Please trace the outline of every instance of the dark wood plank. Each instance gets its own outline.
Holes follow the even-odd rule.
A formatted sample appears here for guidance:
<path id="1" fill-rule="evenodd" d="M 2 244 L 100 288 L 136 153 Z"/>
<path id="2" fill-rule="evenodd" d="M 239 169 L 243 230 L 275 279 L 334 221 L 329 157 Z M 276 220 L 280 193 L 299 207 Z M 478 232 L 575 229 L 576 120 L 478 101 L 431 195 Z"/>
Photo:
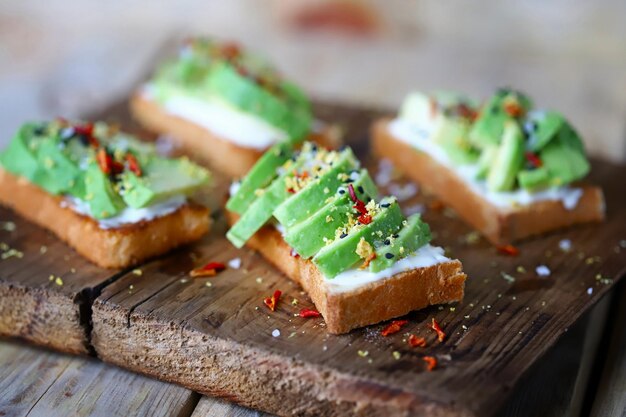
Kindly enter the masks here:
<path id="1" fill-rule="evenodd" d="M 83 416 L 174 416 L 185 417 L 191 415 L 199 399 L 198 395 L 184 388 L 146 378 L 118 368 L 108 366 L 92 359 L 67 356 L 48 351 L 7 342 L 0 342 L 0 416 L 26 416 L 65 417 L 70 415 Z"/>
<path id="2" fill-rule="evenodd" d="M 357 411 L 371 415 L 399 414 L 407 411 L 427 415 L 492 415 L 523 374 L 593 305 L 625 274 L 626 261 L 621 243 L 626 236 L 626 197 L 621 179 L 626 173 L 626 167 L 595 161 L 592 180 L 603 186 L 607 195 L 608 219 L 605 224 L 584 226 L 523 242 L 519 257 L 505 257 L 473 233 L 450 211 L 426 210 L 425 217 L 437 234 L 435 241 L 463 261 L 469 279 L 464 303 L 448 307 L 435 307 L 410 314 L 406 330 L 427 337 L 431 346 L 423 350 L 410 350 L 401 335 L 384 339 L 377 334 L 382 326 L 374 326 L 342 336 L 328 336 L 319 320 L 306 321 L 293 316 L 302 307 L 311 307 L 310 301 L 299 289 L 251 251 L 235 249 L 223 238 L 224 220 L 218 215 L 216 230 L 189 251 L 184 250 L 145 265 L 142 276 L 128 274 L 105 289 L 94 305 L 94 347 L 104 360 L 166 380 L 177 382 L 200 392 L 224 397 L 248 406 L 279 414 L 339 414 Z M 346 127 L 349 141 L 361 156 L 367 156 L 367 128 L 376 113 L 325 105 L 317 110 Z M 226 271 L 214 279 L 193 280 L 186 277 L 190 268 L 210 260 L 227 261 L 236 257 L 243 259 L 242 269 Z M 269 315 L 261 300 L 277 287 L 284 291 L 286 301 L 276 313 Z M 434 316 L 450 335 L 444 344 L 436 344 L 427 325 Z M 423 354 L 437 355 L 441 366 L 433 373 L 424 372 Z M 550 277 L 539 278 L 534 269 L 543 263 L 551 269 Z M 572 241 L 572 249 L 565 253 L 558 248 L 562 238 Z M 420 195 L 405 205 L 421 202 L 427 208 L 431 197 Z M 300 301 L 297 307 L 288 303 L 293 297 Z M 278 338 L 271 335 L 276 328 L 282 333 Z"/>
<path id="3" fill-rule="evenodd" d="M 89 354 L 90 310 L 91 302 L 103 286 L 115 278 L 117 272 L 99 268 L 91 264 L 50 233 L 28 222 L 7 209 L 0 207 L 0 281 L 0 335 L 22 338 L 31 342 L 66 352 L 81 354 Z"/>
<path id="4" fill-rule="evenodd" d="M 221 400 L 209 397 L 203 396 L 196 407 L 191 417 L 271 417 L 271 414 L 262 413 Z"/>
<path id="5" fill-rule="evenodd" d="M 626 417 L 626 297 L 626 285 L 622 282 L 619 293 L 616 297 L 616 303 L 615 314 L 612 318 L 611 322 L 612 332 L 610 339 L 610 345 L 604 366 L 600 381 L 591 412 L 591 417 L 616 416 Z"/>

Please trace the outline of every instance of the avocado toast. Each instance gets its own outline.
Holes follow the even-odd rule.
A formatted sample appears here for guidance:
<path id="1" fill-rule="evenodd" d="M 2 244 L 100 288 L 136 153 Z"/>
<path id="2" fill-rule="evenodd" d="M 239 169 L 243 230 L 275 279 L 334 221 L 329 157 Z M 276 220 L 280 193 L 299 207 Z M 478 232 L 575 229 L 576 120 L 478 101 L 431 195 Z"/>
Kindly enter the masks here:
<path id="1" fill-rule="evenodd" d="M 110 125 L 103 123 L 69 122 L 61 118 L 50 122 L 25 123 L 12 139 L 7 148 L 0 153 L 0 202 L 34 223 L 50 230 L 99 267 L 124 268 L 199 238 L 209 230 L 210 220 L 208 209 L 192 200 L 192 196 L 210 181 L 210 173 L 185 158 L 169 159 L 158 155 L 153 145 L 142 142 Z"/>
<path id="2" fill-rule="evenodd" d="M 131 110 L 135 118 L 146 127 L 158 133 L 170 135 L 189 155 L 210 165 L 232 177 L 239 177 L 245 174 L 265 151 L 277 142 L 298 143 L 308 138 L 330 146 L 338 140 L 333 130 L 313 120 L 310 101 L 299 87 L 283 79 L 275 68 L 234 43 L 220 43 L 206 38 L 193 38 L 184 43 L 177 58 L 161 65 L 150 80 L 139 89 L 131 100 Z"/>
<path id="3" fill-rule="evenodd" d="M 429 305 L 459 301 L 463 298 L 465 277 L 460 261 L 446 258 L 442 249 L 430 245 L 430 229 L 418 214 L 405 218 L 396 199 L 392 197 L 379 198 L 377 187 L 349 148 L 338 151 L 330 151 L 306 141 L 299 150 L 288 144 L 277 145 L 266 152 L 243 180 L 233 184 L 226 208 L 231 227 L 226 236 L 237 247 L 247 245 L 261 253 L 266 259 L 307 291 L 325 320 L 328 331 L 335 334 L 400 316 Z"/>
<path id="4" fill-rule="evenodd" d="M 462 218 L 497 245 L 506 244 L 531 236 L 580 223 L 604 220 L 605 205 L 602 190 L 598 187 L 581 182 L 590 169 L 582 141 L 570 123 L 558 112 L 535 109 L 530 98 L 519 92 L 509 89 L 500 89 L 482 106 L 463 96 L 453 93 L 440 93 L 429 95 L 415 93 L 408 96 L 397 118 L 379 120 L 372 126 L 372 146 L 375 154 L 388 159 L 411 178 L 432 192 L 437 198 L 457 211 Z"/>

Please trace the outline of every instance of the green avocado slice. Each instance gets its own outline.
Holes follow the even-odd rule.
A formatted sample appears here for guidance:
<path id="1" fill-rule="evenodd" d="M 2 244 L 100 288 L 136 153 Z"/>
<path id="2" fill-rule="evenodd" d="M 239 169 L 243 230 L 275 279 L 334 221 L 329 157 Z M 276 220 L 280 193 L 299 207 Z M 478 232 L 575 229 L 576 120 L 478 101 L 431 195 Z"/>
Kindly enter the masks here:
<path id="1" fill-rule="evenodd" d="M 238 214 L 242 214 L 247 210 L 249 206 L 256 198 L 255 190 L 266 187 L 277 175 L 277 169 L 293 155 L 293 148 L 287 144 L 277 144 L 270 149 L 260 158 L 241 182 L 240 186 L 236 193 L 230 197 L 226 205 L 227 209 Z"/>
<path id="2" fill-rule="evenodd" d="M 562 128 L 565 121 L 564 117 L 559 113 L 551 111 L 531 111 L 523 125 L 524 131 L 528 137 L 527 148 L 533 152 L 537 152 L 547 145 L 557 134 Z"/>
<path id="3" fill-rule="evenodd" d="M 122 176 L 123 200 L 129 206 L 135 208 L 142 208 L 175 195 L 188 195 L 210 180 L 208 171 L 192 163 L 186 157 L 174 160 L 155 156 L 146 160 L 142 167 L 142 176 L 138 176 L 130 170 L 125 170 Z"/>
<path id="4" fill-rule="evenodd" d="M 489 172 L 495 161 L 497 157 L 498 151 L 498 146 L 490 145 L 484 148 L 481 153 L 479 159 L 477 163 L 478 167 L 476 174 L 476 179 L 483 179 L 487 178 Z"/>
<path id="5" fill-rule="evenodd" d="M 339 188 L 331 201 L 308 218 L 287 229 L 283 239 L 303 258 L 307 259 L 316 254 L 325 244 L 325 240 L 333 240 L 337 229 L 347 223 L 347 215 L 352 212 L 353 204 L 346 186 L 344 185 Z M 377 189 L 366 170 L 361 170 L 358 178 L 354 181 L 353 185 L 356 196 L 363 201 L 377 196 Z"/>
<path id="6" fill-rule="evenodd" d="M 590 165 L 584 154 L 577 147 L 566 144 L 565 140 L 560 137 L 550 142 L 540 153 L 539 156 L 545 168 L 550 173 L 550 182 L 554 185 L 559 186 L 567 184 L 582 178 L 587 175 L 590 170 Z"/>
<path id="7" fill-rule="evenodd" d="M 487 185 L 489 190 L 498 192 L 501 191 L 508 191 L 514 188 L 516 176 L 523 164 L 524 160 L 524 139 L 521 131 L 516 122 L 510 121 L 505 124 L 502 142 L 498 148 L 498 152 L 494 164 L 490 170 L 487 179 Z"/>
<path id="8" fill-rule="evenodd" d="M 376 249 L 376 258 L 370 262 L 370 272 L 378 272 L 389 267 L 399 260 L 412 254 L 431 240 L 431 235 L 429 226 L 421 218 L 420 214 L 414 214 L 407 219 L 406 223 L 396 235 L 389 235 L 383 241 L 382 245 Z"/>
<path id="9" fill-rule="evenodd" d="M 519 185 L 523 188 L 528 190 L 532 190 L 544 187 L 550 185 L 550 174 L 548 170 L 544 167 L 534 169 L 530 170 L 523 170 L 518 173 L 517 178 Z"/>
<path id="10" fill-rule="evenodd" d="M 341 184 L 346 181 L 341 178 L 345 176 L 347 181 L 349 176 L 345 172 L 358 167 L 359 162 L 349 148 L 341 152 L 337 161 L 334 162 L 332 168 L 318 178 L 309 183 L 301 190 L 276 207 L 273 213 L 274 217 L 285 227 L 290 227 L 308 217 L 326 204 L 325 202 Z"/>
<path id="11" fill-rule="evenodd" d="M 125 206 L 124 202 L 117 192 L 115 191 L 112 183 L 107 175 L 103 173 L 97 163 L 91 162 L 87 168 L 85 175 L 85 181 L 86 193 L 85 200 L 88 202 L 92 216 L 97 219 L 101 219 L 111 217 L 119 213 Z"/>
<path id="12" fill-rule="evenodd" d="M 356 252 L 357 246 L 361 238 L 364 238 L 368 243 L 374 247 L 376 246 L 375 242 L 380 240 L 382 236 L 386 236 L 397 233 L 401 227 L 404 218 L 398 204 L 395 199 L 391 200 L 383 199 L 380 203 L 389 202 L 390 206 L 384 209 L 374 217 L 372 222 L 357 229 L 349 231 L 348 236 L 342 239 L 336 239 L 331 243 L 321 248 L 312 261 L 327 278 L 331 278 L 356 264 L 361 258 Z"/>
<path id="13" fill-rule="evenodd" d="M 32 131 L 35 125 L 30 123 L 22 126 L 12 139 L 6 149 L 0 153 L 0 165 L 10 173 L 27 178 L 28 180 L 33 181 L 38 170 L 39 166 L 36 150 L 36 144 L 32 139 Z"/>
<path id="14" fill-rule="evenodd" d="M 61 144 L 54 138 L 45 138 L 40 141 L 37 150 L 37 160 L 39 167 L 32 181 L 50 193 L 56 195 L 68 192 L 72 189 L 72 194 L 78 197 L 84 197 L 85 189 L 78 185 L 81 175 L 81 171 L 77 164 L 73 162 L 63 149 Z"/>

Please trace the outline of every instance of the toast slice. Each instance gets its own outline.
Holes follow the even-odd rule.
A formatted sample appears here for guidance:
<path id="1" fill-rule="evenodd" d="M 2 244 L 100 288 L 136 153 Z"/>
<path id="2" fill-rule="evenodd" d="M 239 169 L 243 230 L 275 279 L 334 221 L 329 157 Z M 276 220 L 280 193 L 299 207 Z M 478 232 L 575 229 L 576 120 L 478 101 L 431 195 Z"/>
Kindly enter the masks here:
<path id="1" fill-rule="evenodd" d="M 0 167 L 0 203 L 12 209 L 23 217 L 49 230 L 72 247 L 83 256 L 99 266 L 107 268 L 126 268 L 147 259 L 164 253 L 178 246 L 197 240 L 209 230 L 210 220 L 208 208 L 190 201 L 170 214 L 150 220 L 108 229 L 100 228 L 98 222 L 91 218 L 80 214 L 70 208 L 62 206 L 63 197 L 51 195 L 22 177 L 15 176 Z"/>
<path id="2" fill-rule="evenodd" d="M 332 281 L 325 278 L 312 261 L 291 255 L 292 248 L 285 242 L 278 229 L 268 225 L 259 230 L 246 244 L 255 250 L 293 281 L 297 282 L 309 295 L 324 318 L 328 332 L 334 334 L 342 334 L 356 328 L 373 324 L 404 315 L 414 310 L 421 309 L 431 305 L 455 302 L 463 299 L 466 276 L 463 272 L 461 262 L 457 260 L 450 260 L 427 267 L 413 269 L 398 273 L 388 278 L 381 279 L 345 290 L 333 288 Z M 226 211 L 227 219 L 231 227 L 237 220 L 239 215 Z"/>
<path id="3" fill-rule="evenodd" d="M 236 144 L 226 138 L 208 130 L 204 127 L 186 119 L 169 113 L 158 103 L 143 94 L 140 89 L 130 100 L 130 109 L 134 118 L 150 131 L 170 136 L 185 154 L 222 172 L 233 179 L 245 175 L 266 150 L 243 147 Z M 340 144 L 339 134 L 333 126 L 327 126 L 322 129 L 311 133 L 307 139 L 326 147 L 335 148 Z"/>
<path id="4" fill-rule="evenodd" d="M 582 190 L 582 194 L 575 208 L 567 210 L 560 201 L 547 200 L 534 202 L 528 205 L 503 208 L 496 206 L 472 190 L 465 181 L 452 170 L 425 153 L 394 137 L 389 130 L 390 119 L 382 119 L 375 122 L 372 127 L 372 150 L 378 157 L 388 159 L 411 179 L 417 182 L 437 196 L 443 203 L 455 209 L 464 220 L 483 234 L 488 240 L 497 245 L 507 244 L 535 235 L 581 223 L 603 221 L 605 214 L 605 205 L 602 190 L 598 187 L 585 184 L 579 186 Z"/>

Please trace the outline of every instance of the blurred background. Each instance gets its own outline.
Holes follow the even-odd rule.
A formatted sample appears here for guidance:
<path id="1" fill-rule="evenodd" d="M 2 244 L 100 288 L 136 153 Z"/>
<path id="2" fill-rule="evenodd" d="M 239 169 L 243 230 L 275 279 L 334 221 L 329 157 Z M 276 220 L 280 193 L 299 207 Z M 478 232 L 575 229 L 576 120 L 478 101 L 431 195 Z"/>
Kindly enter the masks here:
<path id="1" fill-rule="evenodd" d="M 58 116 L 75 117 L 126 97 L 130 89 L 149 73 L 151 66 L 173 40 L 192 34 L 204 34 L 238 41 L 272 59 L 284 74 L 302 85 L 314 98 L 395 109 L 409 90 L 455 89 L 484 98 L 498 86 L 510 86 L 529 92 L 539 106 L 562 110 L 582 133 L 591 152 L 618 161 L 626 161 L 626 0 L 566 0 L 510 2 L 494 0 L 461 1 L 409 0 L 179 0 L 175 1 L 139 0 L 78 1 L 62 0 L 0 0 L 0 145 L 4 145 L 23 120 Z"/>

